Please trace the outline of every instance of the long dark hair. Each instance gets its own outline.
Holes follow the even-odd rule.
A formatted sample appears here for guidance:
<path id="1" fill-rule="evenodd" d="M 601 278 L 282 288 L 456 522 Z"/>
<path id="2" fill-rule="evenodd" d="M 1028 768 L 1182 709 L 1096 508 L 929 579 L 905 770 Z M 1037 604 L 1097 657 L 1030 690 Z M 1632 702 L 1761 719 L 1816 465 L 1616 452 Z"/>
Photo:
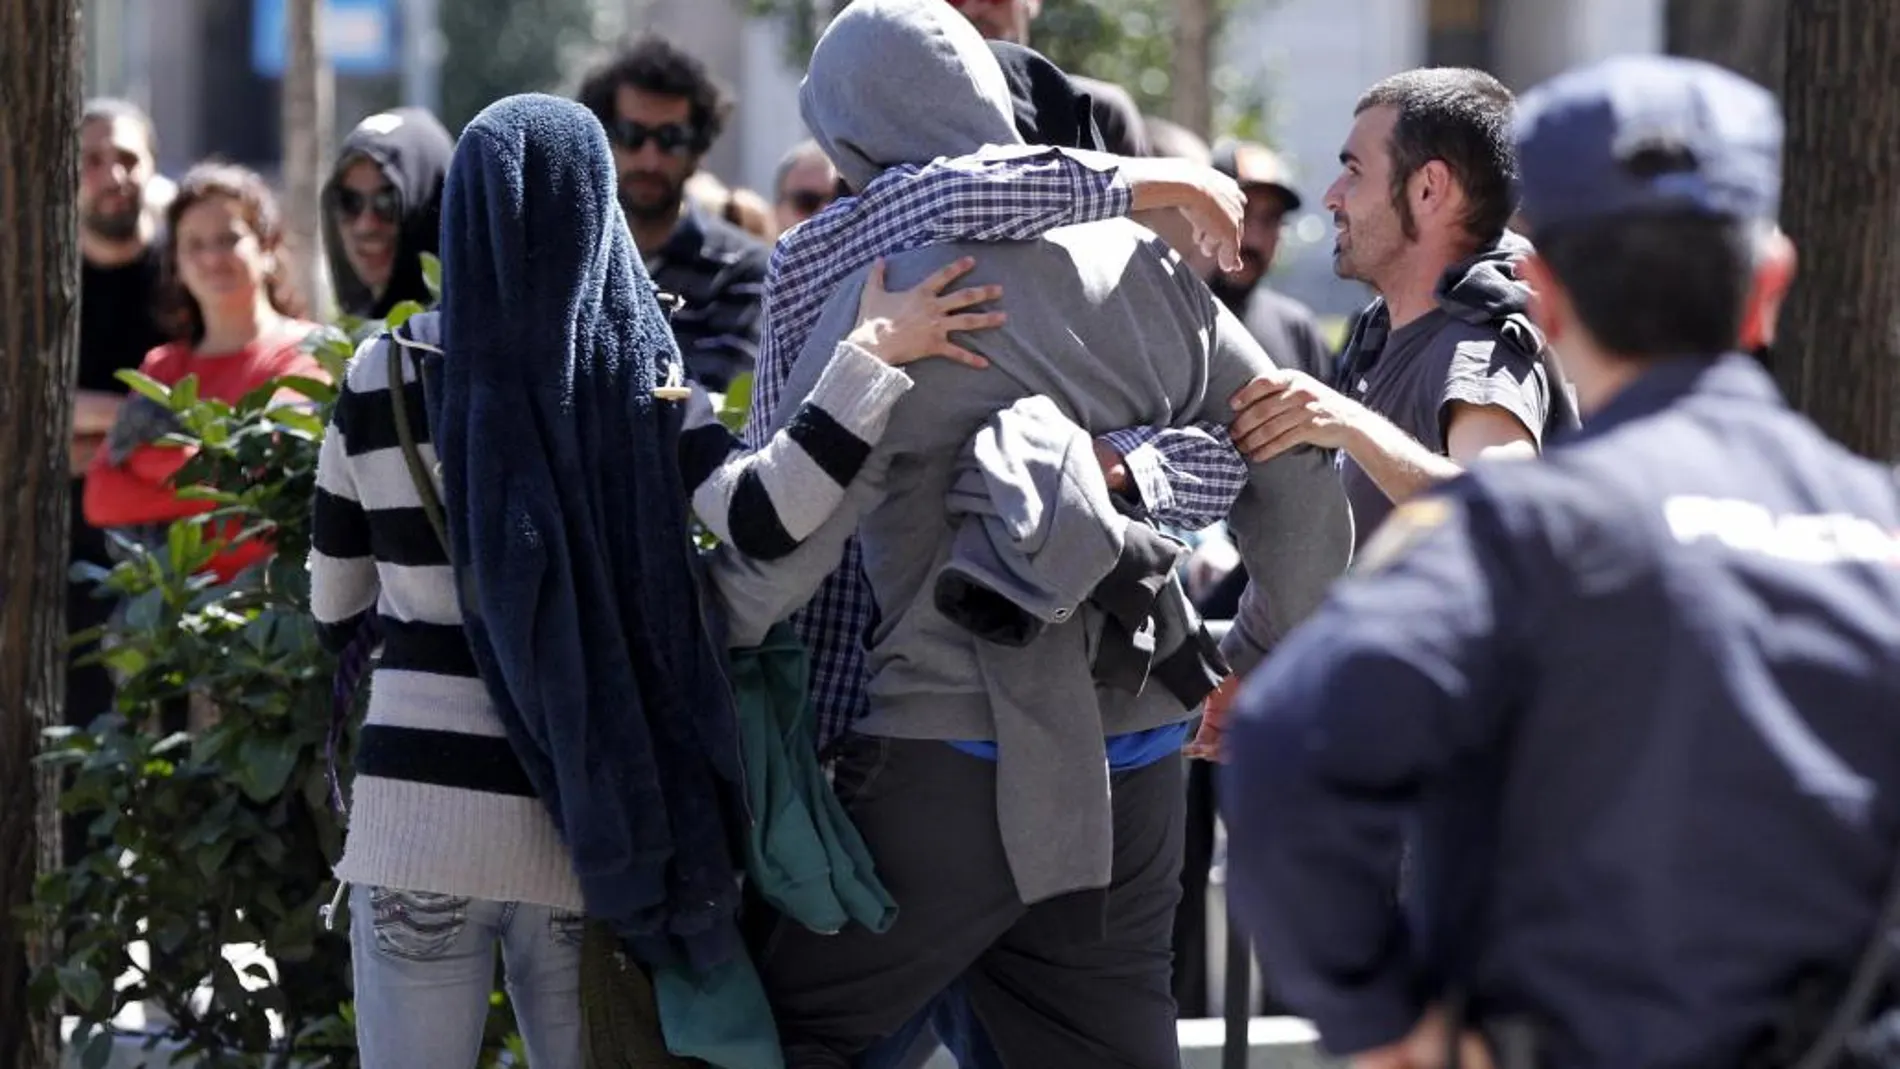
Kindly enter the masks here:
<path id="1" fill-rule="evenodd" d="M 182 280 L 178 268 L 177 233 L 180 220 L 191 207 L 218 196 L 232 201 L 265 250 L 280 250 L 284 233 L 279 205 L 262 177 L 248 168 L 229 163 L 209 162 L 193 166 L 178 184 L 177 192 L 166 210 L 162 281 L 157 302 L 161 323 L 171 338 L 197 343 L 203 340 L 205 326 L 202 311 Z M 306 309 L 300 296 L 285 275 L 281 260 L 264 278 L 265 291 L 272 307 L 283 316 L 301 317 Z"/>

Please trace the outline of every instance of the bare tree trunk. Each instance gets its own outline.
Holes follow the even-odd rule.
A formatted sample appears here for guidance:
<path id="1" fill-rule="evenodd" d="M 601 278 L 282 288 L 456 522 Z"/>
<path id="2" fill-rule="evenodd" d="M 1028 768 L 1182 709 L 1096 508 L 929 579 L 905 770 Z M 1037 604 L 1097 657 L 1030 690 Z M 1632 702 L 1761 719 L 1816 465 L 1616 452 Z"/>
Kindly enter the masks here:
<path id="1" fill-rule="evenodd" d="M 1854 451 L 1887 462 L 1900 461 L 1900 254 L 1893 243 L 1900 232 L 1900 173 L 1900 5 L 1886 0 L 1801 0 L 1788 9 L 1786 102 L 1788 126 L 1784 223 L 1802 253 L 1799 276 L 1786 311 L 1775 359 L 1777 376 L 1796 405 Z"/>
<path id="2" fill-rule="evenodd" d="M 321 243 L 321 188 L 325 174 L 325 137 L 332 124 L 331 78 L 319 47 L 321 0 L 288 0 L 286 11 L 286 65 L 281 85 L 285 242 L 293 279 L 317 316 L 327 317 L 331 307 Z"/>
<path id="3" fill-rule="evenodd" d="M 1172 119 L 1204 139 L 1210 136 L 1213 122 L 1212 79 L 1212 49 L 1217 17 L 1213 0 L 1175 0 L 1175 27 L 1174 72 L 1172 83 Z"/>
<path id="4" fill-rule="evenodd" d="M 70 483 L 67 454 L 77 357 L 79 264 L 76 203 L 80 64 L 78 0 L 8 0 L 0 5 L 0 200 L 0 1063 L 14 1069 L 49 1069 L 59 1061 L 56 1017 L 35 1014 L 29 1002 L 27 975 L 50 956 L 53 934 L 16 923 L 15 911 L 29 903 L 37 874 L 59 865 L 58 781 L 33 763 L 45 728 L 59 722 L 64 690 L 66 581 Z"/>
<path id="5" fill-rule="evenodd" d="M 1788 0 L 1668 0 L 1665 9 L 1665 50 L 1670 54 L 1706 60 L 1736 71 L 1778 93 L 1782 92 L 1786 68 L 1786 29 L 1790 5 Z"/>

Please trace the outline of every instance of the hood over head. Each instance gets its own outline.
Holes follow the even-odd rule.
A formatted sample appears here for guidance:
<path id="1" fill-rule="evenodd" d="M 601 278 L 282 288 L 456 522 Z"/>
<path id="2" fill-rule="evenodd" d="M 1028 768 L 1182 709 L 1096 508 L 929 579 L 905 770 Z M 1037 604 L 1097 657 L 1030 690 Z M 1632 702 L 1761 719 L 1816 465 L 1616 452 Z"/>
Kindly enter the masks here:
<path id="1" fill-rule="evenodd" d="M 993 40 L 988 43 L 1003 71 L 1013 99 L 1015 125 L 1020 136 L 1028 144 L 1099 151 L 1104 151 L 1103 138 L 1094 117 L 1093 97 L 1050 60 L 1034 50 L 1012 42 Z"/>
<path id="2" fill-rule="evenodd" d="M 1010 87 L 992 51 L 970 22 L 942 0 L 854 0 L 832 22 L 816 46 L 799 95 L 804 123 L 853 190 L 860 190 L 888 167 L 970 154 L 987 145 L 1020 145 Z"/>
<path id="3" fill-rule="evenodd" d="M 332 172 L 324 187 L 322 219 L 323 240 L 340 307 L 348 314 L 379 319 L 404 300 L 428 304 L 430 299 L 421 268 L 422 253 L 439 253 L 441 193 L 455 142 L 441 122 L 426 109 L 407 107 L 372 115 L 361 121 L 342 143 Z M 379 299 L 358 277 L 346 257 L 334 212 L 329 207 L 334 192 L 348 168 L 362 158 L 376 163 L 398 195 L 400 206 L 398 247 L 389 285 Z"/>

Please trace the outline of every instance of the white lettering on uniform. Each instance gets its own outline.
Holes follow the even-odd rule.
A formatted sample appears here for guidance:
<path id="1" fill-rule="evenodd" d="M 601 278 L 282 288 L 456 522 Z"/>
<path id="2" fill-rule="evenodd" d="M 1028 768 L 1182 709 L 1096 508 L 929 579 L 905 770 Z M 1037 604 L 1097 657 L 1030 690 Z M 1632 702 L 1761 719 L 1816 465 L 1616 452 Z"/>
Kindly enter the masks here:
<path id="1" fill-rule="evenodd" d="M 1812 514 L 1778 514 L 1758 503 L 1742 500 L 1685 495 L 1668 498 L 1663 507 L 1665 520 L 1677 542 L 1687 545 L 1710 539 L 1737 551 L 1805 563 L 1823 564 L 1855 562 L 1900 566 L 1900 533 L 1890 531 L 1863 517 L 1838 513 Z"/>

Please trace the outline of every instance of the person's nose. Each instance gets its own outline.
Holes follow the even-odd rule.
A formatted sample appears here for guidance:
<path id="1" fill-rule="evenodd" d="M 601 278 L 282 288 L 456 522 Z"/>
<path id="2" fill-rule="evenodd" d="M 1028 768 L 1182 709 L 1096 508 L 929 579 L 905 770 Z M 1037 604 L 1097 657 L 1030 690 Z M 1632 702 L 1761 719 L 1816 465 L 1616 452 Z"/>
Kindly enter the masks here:
<path id="1" fill-rule="evenodd" d="M 656 140 L 649 138 L 634 154 L 636 169 L 644 171 L 658 171 L 664 169 L 668 155 L 660 149 Z"/>
<path id="2" fill-rule="evenodd" d="M 1343 211 L 1343 191 L 1344 177 L 1343 175 L 1331 184 L 1325 192 L 1322 203 L 1328 212 L 1335 213 Z"/>

